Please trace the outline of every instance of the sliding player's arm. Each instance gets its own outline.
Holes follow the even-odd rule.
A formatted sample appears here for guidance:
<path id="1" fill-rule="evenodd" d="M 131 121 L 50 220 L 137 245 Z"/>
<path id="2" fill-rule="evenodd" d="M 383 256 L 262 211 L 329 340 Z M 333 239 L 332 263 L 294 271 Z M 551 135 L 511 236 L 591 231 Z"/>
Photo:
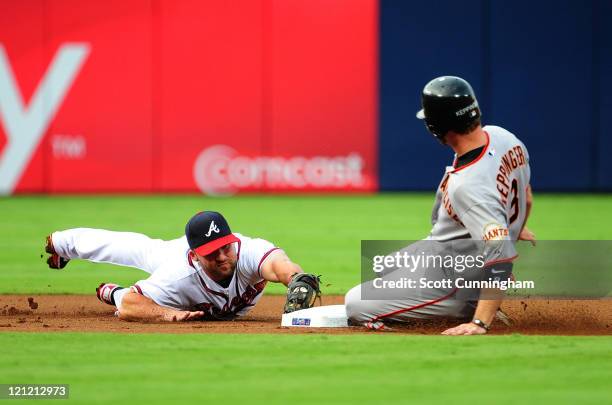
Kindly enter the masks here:
<path id="1" fill-rule="evenodd" d="M 505 214 L 495 201 L 487 201 L 486 196 L 480 196 L 461 188 L 456 189 L 452 198 L 453 207 L 457 207 L 457 211 L 459 218 L 469 232 L 472 239 L 482 241 L 482 252 L 485 262 L 483 270 L 485 273 L 481 280 L 495 280 L 502 281 L 510 279 L 512 272 L 512 261 L 517 253 L 510 238 Z M 502 290 L 494 288 L 488 288 L 480 290 L 480 296 L 472 322 L 462 324 L 444 331 L 444 335 L 466 335 L 485 334 L 492 322 L 503 300 L 504 294 Z"/>
<path id="2" fill-rule="evenodd" d="M 533 202 L 533 197 L 531 187 L 532 186 L 528 185 L 526 191 L 526 214 L 522 229 L 519 235 L 518 239 L 527 241 L 531 242 L 532 245 L 536 246 L 536 235 L 530 230 L 526 226 L 530 213 Z"/>

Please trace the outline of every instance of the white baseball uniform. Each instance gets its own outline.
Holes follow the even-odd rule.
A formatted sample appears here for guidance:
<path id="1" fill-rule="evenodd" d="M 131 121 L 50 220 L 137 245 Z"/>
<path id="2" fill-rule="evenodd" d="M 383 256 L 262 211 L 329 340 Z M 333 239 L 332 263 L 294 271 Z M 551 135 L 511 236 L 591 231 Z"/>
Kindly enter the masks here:
<path id="1" fill-rule="evenodd" d="M 487 142 L 479 156 L 461 167 L 447 167 L 443 178 L 438 188 L 432 215 L 432 230 L 428 237 L 409 246 L 401 251 L 414 255 L 424 253 L 440 255 L 450 246 L 475 246 L 484 257 L 485 268 L 495 272 L 495 277 L 510 276 L 511 266 L 502 264 L 513 260 L 516 256 L 515 244 L 526 218 L 526 195 L 530 180 L 529 156 L 525 145 L 507 130 L 496 126 L 485 126 Z M 403 289 L 399 291 L 381 290 L 375 287 L 372 280 L 356 286 L 346 294 L 345 302 L 349 319 L 358 323 L 385 318 L 397 321 L 405 321 L 411 318 L 423 318 L 444 317 L 465 318 L 471 316 L 475 308 L 474 300 L 458 299 L 454 287 Z M 389 281 L 407 279 L 420 280 L 423 276 L 433 281 L 457 277 L 447 268 L 426 268 L 421 266 L 415 270 L 400 269 L 388 273 L 383 278 Z M 401 294 L 400 298 L 390 294 Z"/>
<path id="2" fill-rule="evenodd" d="M 234 233 L 239 240 L 235 245 L 237 254 L 236 269 L 229 285 L 225 288 L 209 278 L 198 263 L 191 260 L 188 254 L 189 247 L 185 236 L 169 241 L 153 239 L 141 234 L 128 232 L 117 232 L 86 228 L 78 228 L 52 233 L 52 239 L 56 252 L 62 257 L 84 259 L 94 262 L 107 263 L 138 268 L 150 274 L 148 278 L 135 283 L 132 289 L 149 298 L 159 305 L 182 310 L 202 310 L 212 319 L 230 319 L 244 315 L 255 305 L 262 295 L 266 282 L 261 274 L 261 266 L 271 253 L 279 248 L 266 240 L 248 237 Z M 121 311 L 120 303 L 116 304 Z"/>

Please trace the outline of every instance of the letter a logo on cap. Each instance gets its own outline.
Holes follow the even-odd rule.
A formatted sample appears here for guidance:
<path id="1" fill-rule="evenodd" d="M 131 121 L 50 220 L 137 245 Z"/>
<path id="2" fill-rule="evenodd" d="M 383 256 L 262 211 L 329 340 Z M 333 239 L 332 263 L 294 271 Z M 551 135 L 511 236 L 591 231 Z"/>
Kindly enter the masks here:
<path id="1" fill-rule="evenodd" d="M 218 227 L 215 225 L 214 220 L 212 220 L 208 232 L 205 236 L 208 238 L 211 234 L 213 232 L 218 233 L 220 232 Z"/>
<path id="2" fill-rule="evenodd" d="M 240 243 L 240 239 L 233 234 L 226 220 L 220 213 L 212 211 L 202 211 L 192 217 L 188 222 L 185 228 L 185 234 L 190 248 L 200 255 L 205 256 L 213 252 L 218 249 L 231 243 Z"/>

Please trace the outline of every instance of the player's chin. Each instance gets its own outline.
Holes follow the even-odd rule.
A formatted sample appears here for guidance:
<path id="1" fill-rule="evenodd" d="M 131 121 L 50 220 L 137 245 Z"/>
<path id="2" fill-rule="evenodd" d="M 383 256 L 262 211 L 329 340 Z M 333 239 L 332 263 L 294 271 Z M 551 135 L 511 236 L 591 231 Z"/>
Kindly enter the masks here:
<path id="1" fill-rule="evenodd" d="M 217 270 L 221 273 L 225 275 L 229 275 L 232 273 L 233 269 L 233 267 L 231 263 L 229 262 L 225 262 L 221 264 L 220 263 L 217 267 Z"/>

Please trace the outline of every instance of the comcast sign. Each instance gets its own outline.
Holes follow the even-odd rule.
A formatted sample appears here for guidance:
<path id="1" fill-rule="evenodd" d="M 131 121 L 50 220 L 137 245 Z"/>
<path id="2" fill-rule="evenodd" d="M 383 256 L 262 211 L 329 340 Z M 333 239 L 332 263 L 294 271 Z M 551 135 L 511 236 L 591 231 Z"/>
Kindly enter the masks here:
<path id="1" fill-rule="evenodd" d="M 358 153 L 351 153 L 345 156 L 317 156 L 311 157 L 295 156 L 291 157 L 269 156 L 244 156 L 228 145 L 215 145 L 206 148 L 196 158 L 193 169 L 194 180 L 201 191 L 206 194 L 215 195 L 224 195 L 233 194 L 241 189 L 262 190 L 337 189 L 349 189 L 361 187 L 364 182 L 363 170 L 364 166 L 364 159 Z"/>

